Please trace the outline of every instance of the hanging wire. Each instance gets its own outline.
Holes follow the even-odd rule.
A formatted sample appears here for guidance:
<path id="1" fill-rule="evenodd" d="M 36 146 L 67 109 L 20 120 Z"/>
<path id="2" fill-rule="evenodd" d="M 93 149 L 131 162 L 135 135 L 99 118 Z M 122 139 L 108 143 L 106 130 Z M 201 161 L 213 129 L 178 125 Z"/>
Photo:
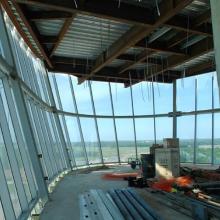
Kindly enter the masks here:
<path id="1" fill-rule="evenodd" d="M 72 46 L 72 50 L 73 52 L 75 48 L 75 44 L 74 39 L 73 37 Z M 76 63 L 73 55 L 73 63 L 72 64 L 74 69 L 76 67 Z"/>
<path id="2" fill-rule="evenodd" d="M 188 54 L 188 47 L 189 35 L 189 31 L 190 19 L 188 14 L 187 23 L 187 35 L 186 44 L 187 46 L 185 50 L 185 53 Z M 186 76 L 186 67 L 184 63 L 183 65 L 183 71 L 182 75 L 181 84 L 182 88 L 184 88 L 184 79 Z"/>
<path id="3" fill-rule="evenodd" d="M 120 8 L 121 2 L 121 0 L 119 0 L 118 3 L 118 8 Z"/>
<path id="4" fill-rule="evenodd" d="M 188 52 L 188 48 L 189 34 L 189 27 L 190 23 L 189 16 L 188 14 L 187 25 L 187 34 L 186 45 L 187 45 L 186 49 L 185 53 L 186 51 L 186 55 Z"/>
<path id="5" fill-rule="evenodd" d="M 102 21 L 100 18 L 100 44 L 101 50 L 103 53 L 103 39 L 102 26 Z"/>
<path id="6" fill-rule="evenodd" d="M 108 28 L 108 42 L 110 42 L 110 30 L 111 28 L 110 21 L 109 19 Z M 108 45 L 107 49 L 107 53 L 106 51 L 108 57 L 109 47 Z"/>
<path id="7" fill-rule="evenodd" d="M 131 75 L 129 70 L 129 77 L 130 87 L 132 84 L 132 80 Z"/>
<path id="8" fill-rule="evenodd" d="M 143 89 L 143 85 L 141 81 L 141 89 L 142 99 L 145 103 L 145 99 Z"/>
<path id="9" fill-rule="evenodd" d="M 160 11 L 159 7 L 158 0 L 155 0 L 156 7 L 158 15 L 159 17 L 160 15 Z"/>
<path id="10" fill-rule="evenodd" d="M 182 73 L 181 85 L 183 89 L 184 87 L 184 80 L 186 73 L 185 75 L 186 70 L 184 65 L 183 74 Z"/>
<path id="11" fill-rule="evenodd" d="M 78 1 L 74 0 L 75 7 L 78 8 L 77 2 Z"/>

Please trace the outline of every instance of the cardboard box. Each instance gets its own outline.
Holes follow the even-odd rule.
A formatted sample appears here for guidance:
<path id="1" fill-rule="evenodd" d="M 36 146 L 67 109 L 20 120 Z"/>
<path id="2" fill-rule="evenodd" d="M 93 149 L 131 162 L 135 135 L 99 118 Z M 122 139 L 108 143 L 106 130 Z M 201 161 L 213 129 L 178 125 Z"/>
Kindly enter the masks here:
<path id="1" fill-rule="evenodd" d="M 164 138 L 163 140 L 163 144 L 164 148 L 179 148 L 179 138 Z"/>
<path id="2" fill-rule="evenodd" d="M 156 177 L 168 178 L 177 177 L 180 175 L 180 160 L 179 149 L 177 148 L 159 148 L 155 150 L 155 161 Z"/>

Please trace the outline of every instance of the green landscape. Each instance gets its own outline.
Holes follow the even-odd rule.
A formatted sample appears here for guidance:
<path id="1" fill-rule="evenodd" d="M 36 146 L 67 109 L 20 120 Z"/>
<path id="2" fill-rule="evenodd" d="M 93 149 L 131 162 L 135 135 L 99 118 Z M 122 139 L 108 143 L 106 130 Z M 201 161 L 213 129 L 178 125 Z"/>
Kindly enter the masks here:
<path id="1" fill-rule="evenodd" d="M 196 145 L 196 163 L 212 163 L 212 146 L 211 148 L 212 143 L 211 139 L 198 139 Z M 180 157 L 182 163 L 192 163 L 194 155 L 194 139 L 181 139 L 180 142 Z M 101 143 L 104 162 L 108 163 L 111 162 L 118 162 L 118 157 L 117 146 L 115 142 L 109 141 L 102 141 Z M 120 157 L 121 162 L 127 162 L 129 157 L 135 157 L 135 146 L 134 141 L 119 141 L 118 143 L 119 147 L 119 151 Z M 97 142 L 85 142 L 86 150 L 89 161 L 92 164 L 101 162 L 100 161 L 99 157 L 100 153 L 99 146 Z M 72 143 L 73 150 L 75 154 L 77 163 L 81 165 L 85 164 L 84 152 L 80 142 Z M 151 140 L 146 141 L 137 141 L 137 146 L 138 156 L 142 153 L 149 153 L 149 149 L 154 142 Z M 214 139 L 214 148 L 213 152 L 214 158 L 214 164 L 220 164 L 220 139 Z M 156 143 L 162 144 L 162 140 Z"/>

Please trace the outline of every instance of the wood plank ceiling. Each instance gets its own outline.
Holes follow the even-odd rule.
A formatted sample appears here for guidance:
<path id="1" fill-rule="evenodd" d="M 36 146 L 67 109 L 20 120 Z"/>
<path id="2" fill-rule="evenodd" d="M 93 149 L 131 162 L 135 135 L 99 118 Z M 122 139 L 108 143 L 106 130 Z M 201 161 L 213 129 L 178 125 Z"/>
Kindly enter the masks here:
<path id="1" fill-rule="evenodd" d="M 67 73 L 78 77 L 78 82 L 82 83 L 86 80 L 92 80 L 118 82 L 123 83 L 127 86 L 143 81 L 171 82 L 184 76 L 189 76 L 215 70 L 213 50 L 213 43 L 210 6 L 208 0 L 133 0 L 107 0 L 103 1 L 95 0 L 13 0 L 15 1 L 2 0 L 1 3 L 10 18 L 27 44 L 36 56 L 41 57 L 45 62 L 49 71 Z M 19 21 L 19 18 L 23 22 L 23 27 Z"/>

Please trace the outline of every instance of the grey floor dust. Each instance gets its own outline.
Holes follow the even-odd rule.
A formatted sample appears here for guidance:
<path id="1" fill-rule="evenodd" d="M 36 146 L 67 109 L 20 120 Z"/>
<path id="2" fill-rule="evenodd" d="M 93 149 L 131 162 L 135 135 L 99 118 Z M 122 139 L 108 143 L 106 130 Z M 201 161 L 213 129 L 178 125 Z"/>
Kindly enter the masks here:
<path id="1" fill-rule="evenodd" d="M 75 173 L 73 172 L 69 174 L 59 183 L 54 191 L 50 196 L 50 201 L 46 205 L 40 217 L 41 220 L 80 220 L 80 215 L 78 198 L 79 194 L 80 194 L 91 189 L 100 189 L 107 190 L 113 188 L 120 188 L 127 187 L 127 181 L 111 181 L 102 179 L 102 174 L 109 172 L 132 172 L 131 168 L 127 166 L 119 166 L 109 169 L 99 170 L 86 173 Z M 157 202 L 153 201 L 152 196 L 148 196 L 145 189 L 137 189 L 138 193 L 146 200 L 151 207 L 158 211 L 158 213 L 162 215 L 164 220 L 190 220 L 191 218 L 185 216 L 179 213 L 172 209 L 170 209 Z"/>
<path id="2" fill-rule="evenodd" d="M 102 179 L 102 174 L 109 172 L 113 172 L 132 171 L 129 167 L 122 166 L 118 166 L 110 169 L 94 171 L 87 173 L 77 173 L 79 174 L 73 172 L 67 175 L 57 186 L 55 190 L 51 195 L 50 200 L 46 205 L 41 215 L 40 220 L 79 220 L 79 210 L 78 195 L 90 189 L 100 189 L 107 190 L 113 188 L 122 188 L 127 186 L 127 181 L 111 181 Z"/>

